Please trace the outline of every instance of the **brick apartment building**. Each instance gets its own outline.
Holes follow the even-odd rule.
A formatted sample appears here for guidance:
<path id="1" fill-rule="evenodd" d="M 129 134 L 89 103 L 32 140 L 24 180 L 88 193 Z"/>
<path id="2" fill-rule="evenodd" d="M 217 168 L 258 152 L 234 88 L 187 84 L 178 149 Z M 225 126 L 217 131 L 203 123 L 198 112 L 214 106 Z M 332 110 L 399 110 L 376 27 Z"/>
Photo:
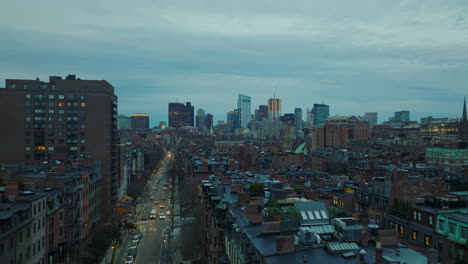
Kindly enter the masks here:
<path id="1" fill-rule="evenodd" d="M 8 164 L 38 160 L 61 160 L 81 158 L 92 158 L 101 162 L 102 174 L 102 215 L 111 215 L 113 203 L 117 196 L 118 183 L 117 179 L 119 171 L 117 149 L 117 97 L 114 93 L 114 87 L 105 80 L 82 80 L 72 75 L 68 75 L 65 80 L 57 76 L 51 76 L 48 83 L 38 80 L 29 80 L 7 79 L 5 88 L 0 89 L 0 116 L 3 128 L 0 132 L 0 163 Z"/>

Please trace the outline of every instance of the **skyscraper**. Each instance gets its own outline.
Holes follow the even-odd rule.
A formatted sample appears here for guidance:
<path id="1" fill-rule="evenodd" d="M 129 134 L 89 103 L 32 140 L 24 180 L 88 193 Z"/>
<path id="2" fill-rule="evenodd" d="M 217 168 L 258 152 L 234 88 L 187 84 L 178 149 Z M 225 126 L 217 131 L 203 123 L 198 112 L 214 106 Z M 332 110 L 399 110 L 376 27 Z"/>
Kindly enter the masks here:
<path id="1" fill-rule="evenodd" d="M 462 113 L 462 117 L 460 121 L 460 125 L 459 130 L 461 145 L 460 143 L 460 148 L 468 148 L 468 121 L 466 105 L 466 99 L 464 99 L 464 101 Z"/>
<path id="2" fill-rule="evenodd" d="M 149 128 L 149 116 L 148 114 L 140 113 L 136 113 L 131 115 L 131 128 L 137 130 L 148 130 Z"/>
<path id="3" fill-rule="evenodd" d="M 127 129 L 131 129 L 131 118 L 127 116 L 123 115 L 117 115 L 117 126 L 119 130 Z"/>
<path id="4" fill-rule="evenodd" d="M 239 114 L 237 109 L 235 109 L 227 113 L 227 124 L 229 128 L 229 130 L 233 131 L 234 130 L 239 127 L 240 122 L 239 121 Z"/>
<path id="5" fill-rule="evenodd" d="M 268 101 L 268 118 L 271 119 L 279 119 L 281 115 L 281 99 L 275 98 L 270 98 Z"/>
<path id="6" fill-rule="evenodd" d="M 320 125 L 324 123 L 325 119 L 327 119 L 329 116 L 329 105 L 321 104 L 314 104 L 314 105 L 311 112 L 312 118 L 312 122 L 314 127 Z"/>
<path id="7" fill-rule="evenodd" d="M 0 131 L 0 163 L 14 163 L 35 160 L 62 160 L 91 157 L 101 163 L 102 173 L 101 205 L 103 210 L 102 215 L 112 216 L 112 204 L 116 201 L 119 177 L 117 149 L 118 142 L 117 131 L 117 97 L 114 93 L 114 87 L 106 81 L 100 80 L 81 80 L 70 74 L 65 80 L 58 76 L 51 76 L 48 83 L 38 80 L 26 80 L 6 79 L 6 89 L 0 89 L 0 117 L 2 124 Z"/>
<path id="8" fill-rule="evenodd" d="M 211 114 L 206 114 L 205 123 L 205 125 L 207 129 L 211 129 L 213 126 L 213 115 Z"/>
<path id="9" fill-rule="evenodd" d="M 366 112 L 364 115 L 363 119 L 368 122 L 369 122 L 371 126 L 373 126 L 377 125 L 378 121 L 378 113 L 376 112 Z"/>
<path id="10" fill-rule="evenodd" d="M 298 131 L 302 131 L 303 129 L 303 124 L 302 109 L 300 108 L 295 108 L 295 113 L 294 111 L 295 119 L 295 123 L 297 132 Z"/>
<path id="11" fill-rule="evenodd" d="M 410 111 L 406 110 L 402 111 L 399 111 L 394 113 L 395 120 L 399 122 L 406 122 L 410 121 Z"/>
<path id="12" fill-rule="evenodd" d="M 201 109 L 199 109 L 197 110 L 196 121 L 196 127 L 200 129 L 206 128 L 206 117 L 205 110 Z"/>
<path id="13" fill-rule="evenodd" d="M 247 128 L 250 123 L 251 119 L 251 97 L 245 95 L 239 94 L 238 99 L 238 105 L 239 123 L 239 127 L 242 128 Z"/>
<path id="14" fill-rule="evenodd" d="M 187 101 L 185 105 L 181 103 L 176 102 L 174 103 L 169 103 L 168 116 L 169 126 L 172 127 L 176 128 L 186 126 L 194 126 L 194 107 L 190 104 L 192 103 L 188 102 Z"/>

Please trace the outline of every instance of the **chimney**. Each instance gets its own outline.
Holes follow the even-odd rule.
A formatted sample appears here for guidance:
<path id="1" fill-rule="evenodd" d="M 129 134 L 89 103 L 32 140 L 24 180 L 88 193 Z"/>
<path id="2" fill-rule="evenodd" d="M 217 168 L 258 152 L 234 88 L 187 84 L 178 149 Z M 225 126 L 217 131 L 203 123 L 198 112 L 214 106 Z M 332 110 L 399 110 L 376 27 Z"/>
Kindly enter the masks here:
<path id="1" fill-rule="evenodd" d="M 277 254 L 281 254 L 292 253 L 295 251 L 295 243 L 294 245 L 295 240 L 294 236 L 277 236 L 276 239 L 276 244 Z"/>
<path id="2" fill-rule="evenodd" d="M 383 260 L 383 250 L 381 246 L 381 244 L 380 242 L 376 242 L 375 255 L 375 263 L 378 264 L 382 264 Z"/>
<path id="3" fill-rule="evenodd" d="M 5 198 L 10 199 L 10 197 L 17 197 L 18 195 L 19 190 L 19 186 L 18 186 L 17 182 L 7 182 L 5 188 Z"/>

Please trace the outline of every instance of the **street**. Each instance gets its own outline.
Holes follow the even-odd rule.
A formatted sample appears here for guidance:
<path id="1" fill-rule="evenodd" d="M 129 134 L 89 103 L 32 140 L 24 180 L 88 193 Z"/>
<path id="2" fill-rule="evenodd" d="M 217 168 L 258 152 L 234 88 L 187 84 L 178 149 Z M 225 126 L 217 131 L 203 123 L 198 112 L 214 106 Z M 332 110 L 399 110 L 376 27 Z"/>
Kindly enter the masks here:
<path id="1" fill-rule="evenodd" d="M 153 172 L 145 188 L 144 192 L 138 200 L 136 206 L 136 214 L 135 219 L 136 229 L 143 235 L 137 246 L 136 252 L 136 256 L 133 263 L 165 263 L 165 256 L 168 250 L 163 250 L 168 244 L 167 242 L 168 238 L 166 234 L 166 242 L 164 243 L 163 232 L 165 228 L 169 229 L 171 224 L 171 216 L 166 212 L 172 210 L 174 206 L 171 201 L 171 189 L 174 187 L 168 174 L 172 164 L 172 152 L 166 152 L 157 172 Z M 117 258 L 119 263 L 124 263 L 130 247 L 133 235 L 132 233 L 127 236 L 125 243 L 123 243 L 121 252 Z M 153 208 L 156 212 L 155 219 L 150 219 L 150 215 Z M 165 219 L 160 219 L 162 214 Z"/>

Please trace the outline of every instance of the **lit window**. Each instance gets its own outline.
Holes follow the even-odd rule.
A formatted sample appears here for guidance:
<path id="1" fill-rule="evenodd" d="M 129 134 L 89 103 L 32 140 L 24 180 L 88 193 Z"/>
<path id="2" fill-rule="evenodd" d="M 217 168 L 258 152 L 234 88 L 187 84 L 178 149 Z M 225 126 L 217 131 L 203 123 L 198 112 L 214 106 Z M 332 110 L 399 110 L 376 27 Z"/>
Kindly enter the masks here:
<path id="1" fill-rule="evenodd" d="M 34 148 L 39 151 L 44 151 L 45 150 L 45 146 L 38 146 Z"/>
<path id="2" fill-rule="evenodd" d="M 26 152 L 27 151 L 30 151 L 32 149 L 29 147 L 25 147 Z"/>
<path id="3" fill-rule="evenodd" d="M 59 100 L 60 99 L 64 99 L 64 95 L 58 95 Z"/>
<path id="4" fill-rule="evenodd" d="M 31 95 L 29 94 L 25 94 L 25 98 L 30 99 L 31 97 Z"/>
<path id="5" fill-rule="evenodd" d="M 416 220 L 417 218 L 417 212 L 415 211 L 413 211 L 413 219 Z"/>
<path id="6" fill-rule="evenodd" d="M 30 117 L 28 116 L 26 116 L 25 120 L 28 121 L 30 121 Z"/>
<path id="7" fill-rule="evenodd" d="M 417 240 L 418 234 L 418 232 L 414 231 L 412 233 L 412 238 L 413 240 Z"/>
<path id="8" fill-rule="evenodd" d="M 54 147 L 50 146 L 48 148 L 49 151 L 53 151 L 54 149 Z"/>
<path id="9" fill-rule="evenodd" d="M 421 221 L 421 212 L 418 212 L 418 221 Z"/>
<path id="10" fill-rule="evenodd" d="M 426 235 L 425 236 L 425 244 L 426 246 L 430 246 L 431 244 L 431 237 Z"/>
<path id="11" fill-rule="evenodd" d="M 31 87 L 31 85 L 29 84 L 24 84 L 23 88 L 26 89 L 30 89 Z"/>
<path id="12" fill-rule="evenodd" d="M 64 114 L 64 110 L 61 109 L 59 110 L 58 111 L 59 114 Z"/>
<path id="13" fill-rule="evenodd" d="M 53 109 L 49 109 L 48 112 L 49 114 L 53 114 L 54 112 L 54 110 Z"/>
<path id="14" fill-rule="evenodd" d="M 64 105 L 65 104 L 61 102 L 59 103 L 58 104 L 59 107 L 63 107 Z"/>
<path id="15" fill-rule="evenodd" d="M 48 103 L 49 107 L 53 107 L 54 106 L 54 102 L 50 102 Z"/>
<path id="16" fill-rule="evenodd" d="M 400 233 L 400 234 L 404 234 L 405 233 L 405 229 L 404 226 L 399 226 L 400 230 L 399 229 Z"/>
<path id="17" fill-rule="evenodd" d="M 81 143 L 86 143 L 86 140 L 85 139 L 81 139 L 80 142 Z"/>
<path id="18" fill-rule="evenodd" d="M 16 88 L 16 84 L 10 84 L 9 83 L 8 88 Z"/>
<path id="19" fill-rule="evenodd" d="M 81 104 L 81 107 L 85 107 L 86 105 L 86 103 L 85 102 L 81 102 L 80 106 Z"/>
<path id="20" fill-rule="evenodd" d="M 85 124 L 81 124 L 80 127 L 80 128 L 84 129 L 86 127 Z"/>
<path id="21" fill-rule="evenodd" d="M 50 94 L 49 97 L 49 99 L 54 99 L 55 96 L 52 94 Z"/>
<path id="22" fill-rule="evenodd" d="M 429 224 L 432 225 L 433 223 L 433 217 L 431 216 L 429 216 Z"/>

